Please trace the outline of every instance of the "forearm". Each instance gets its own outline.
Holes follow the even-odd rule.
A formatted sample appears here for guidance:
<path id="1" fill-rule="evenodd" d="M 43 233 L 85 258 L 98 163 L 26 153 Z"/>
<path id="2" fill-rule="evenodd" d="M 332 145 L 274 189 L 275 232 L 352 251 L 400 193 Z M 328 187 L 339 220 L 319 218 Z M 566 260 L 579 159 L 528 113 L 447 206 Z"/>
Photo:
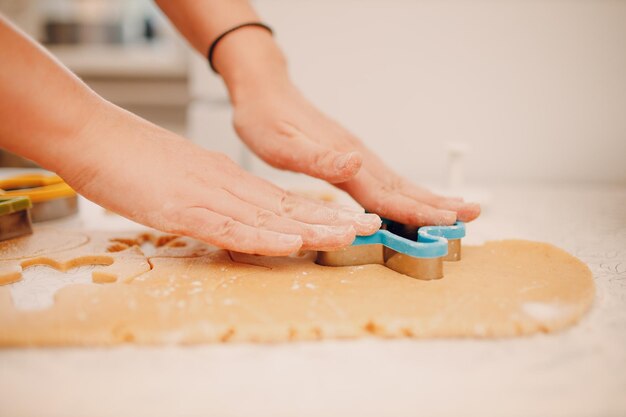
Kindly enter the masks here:
<path id="1" fill-rule="evenodd" d="M 104 102 L 82 82 L 61 65 L 44 50 L 0 16 L 0 43 L 3 57 L 0 62 L 0 146 L 33 160 L 50 169 L 57 169 L 64 161 L 70 149 L 75 146 L 76 139 L 88 123 L 93 114 Z"/>
<path id="2" fill-rule="evenodd" d="M 290 194 L 243 171 L 226 156 L 205 150 L 198 146 L 123 110 L 98 96 L 46 52 L 8 23 L 0 19 L 0 146 L 25 156 L 58 173 L 79 193 L 97 203 L 131 219 L 169 233 L 188 235 L 229 250 L 270 255 L 287 255 L 301 249 L 331 249 L 347 245 L 354 240 L 355 233 L 370 234 L 380 226 L 378 216 L 328 207 L 323 203 Z M 235 73 L 226 70 L 231 61 L 219 67 L 230 75 Z"/>
<path id="3" fill-rule="evenodd" d="M 286 84 L 288 80 L 285 58 L 270 33 L 261 28 L 247 27 L 229 34 L 221 40 L 214 53 L 213 61 L 216 68 L 225 81 L 232 100 L 236 101 L 241 91 L 267 88 L 273 86 Z M 178 29 L 199 53 L 206 56 L 211 43 L 223 32 L 241 23 L 259 21 L 259 17 L 247 1 L 243 0 L 156 0 L 156 2 Z"/>

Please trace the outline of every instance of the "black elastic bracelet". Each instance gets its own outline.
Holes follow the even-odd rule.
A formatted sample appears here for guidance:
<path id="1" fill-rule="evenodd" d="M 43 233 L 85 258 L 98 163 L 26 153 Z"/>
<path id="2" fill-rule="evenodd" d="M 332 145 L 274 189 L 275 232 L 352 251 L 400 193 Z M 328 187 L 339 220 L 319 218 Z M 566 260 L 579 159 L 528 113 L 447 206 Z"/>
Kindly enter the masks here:
<path id="1" fill-rule="evenodd" d="M 218 72 L 215 67 L 213 63 L 213 57 L 215 49 L 219 42 L 227 35 L 241 28 L 246 27 L 252 26 L 259 27 L 265 29 L 271 33 L 269 34 L 273 34 L 273 30 L 267 25 L 260 22 L 248 22 L 236 26 L 232 28 L 227 30 L 218 36 L 212 43 L 209 48 L 207 56 L 209 64 L 212 70 L 217 74 Z"/>

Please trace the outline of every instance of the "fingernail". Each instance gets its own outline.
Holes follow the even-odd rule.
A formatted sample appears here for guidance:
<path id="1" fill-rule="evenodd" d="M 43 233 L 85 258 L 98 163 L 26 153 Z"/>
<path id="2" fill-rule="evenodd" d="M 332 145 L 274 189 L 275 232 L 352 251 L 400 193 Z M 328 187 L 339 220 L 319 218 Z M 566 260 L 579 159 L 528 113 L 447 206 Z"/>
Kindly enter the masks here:
<path id="1" fill-rule="evenodd" d="M 299 235 L 281 234 L 278 238 L 279 242 L 284 244 L 287 245 L 293 246 L 294 245 L 302 245 L 302 239 Z"/>
<path id="2" fill-rule="evenodd" d="M 348 167 L 349 164 L 355 153 L 353 152 L 349 152 L 351 153 L 343 154 L 335 158 L 334 164 L 336 169 L 339 170 L 343 170 Z"/>
<path id="3" fill-rule="evenodd" d="M 375 214 L 367 213 L 364 214 L 360 214 L 356 217 L 356 221 L 359 225 L 366 226 L 372 226 L 376 225 L 379 228 L 382 222 L 379 216 Z"/>

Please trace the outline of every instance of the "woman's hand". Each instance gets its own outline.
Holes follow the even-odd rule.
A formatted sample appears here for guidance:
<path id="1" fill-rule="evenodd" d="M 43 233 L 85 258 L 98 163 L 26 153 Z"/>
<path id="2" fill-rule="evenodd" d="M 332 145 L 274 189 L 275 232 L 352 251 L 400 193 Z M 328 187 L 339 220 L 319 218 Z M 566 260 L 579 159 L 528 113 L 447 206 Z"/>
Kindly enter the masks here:
<path id="1" fill-rule="evenodd" d="M 242 170 L 225 156 L 205 150 L 181 138 L 103 100 L 26 36 L 0 16 L 0 44 L 9 58 L 0 61 L 0 146 L 22 155 L 59 174 L 80 193 L 95 202 L 128 218 L 166 232 L 188 235 L 230 250 L 269 255 L 286 255 L 301 249 L 332 249 L 351 244 L 356 234 L 372 234 L 381 226 L 378 216 L 326 204 L 290 194 Z"/>
<path id="2" fill-rule="evenodd" d="M 311 105 L 295 87 L 282 79 L 275 84 L 265 82 L 260 86 L 233 89 L 234 125 L 239 136 L 255 153 L 274 167 L 303 173 L 326 180 L 347 192 L 368 210 L 387 218 L 411 225 L 450 225 L 457 220 L 470 221 L 476 218 L 480 212 L 479 204 L 465 203 L 461 198 L 448 198 L 437 195 L 415 185 L 395 173 L 350 133 Z"/>
<path id="3" fill-rule="evenodd" d="M 350 194 L 368 210 L 397 221 L 411 225 L 452 224 L 455 220 L 470 221 L 479 216 L 480 208 L 477 204 L 464 203 L 462 199 L 442 197 L 416 186 L 396 174 L 356 138 L 335 122 L 327 117 L 310 104 L 290 82 L 285 58 L 269 32 L 257 27 L 245 27 L 229 34 L 220 41 L 214 52 L 213 63 L 226 84 L 234 109 L 234 126 L 241 139 L 260 157 L 275 167 L 300 172 L 329 181 Z M 261 20 L 246 1 L 233 2 L 182 0 L 157 0 L 158 4 L 199 52 L 205 55 L 212 41 L 225 31 L 241 23 Z"/>
<path id="4" fill-rule="evenodd" d="M 104 108 L 92 113 L 91 119 L 73 140 L 74 146 L 65 164 L 57 169 L 60 175 L 82 195 L 101 205 L 140 223 L 171 233 L 187 235 L 229 250 L 266 255 L 286 255 L 301 249 L 334 249 L 351 244 L 356 234 L 365 235 L 373 233 L 381 226 L 378 216 L 291 194 L 241 169 L 223 154 L 207 151 L 186 140 L 111 105 L 104 104 Z"/>

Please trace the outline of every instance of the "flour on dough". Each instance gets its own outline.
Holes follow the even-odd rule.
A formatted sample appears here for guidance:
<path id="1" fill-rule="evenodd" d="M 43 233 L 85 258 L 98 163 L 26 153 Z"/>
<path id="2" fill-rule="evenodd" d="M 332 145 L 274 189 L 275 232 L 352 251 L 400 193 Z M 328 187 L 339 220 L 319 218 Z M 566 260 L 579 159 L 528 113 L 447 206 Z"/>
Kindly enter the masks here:
<path id="1" fill-rule="evenodd" d="M 326 267 L 315 264 L 312 252 L 285 258 L 272 258 L 225 252 L 185 238 L 183 242 L 156 252 L 149 258 L 149 270 L 115 282 L 70 284 L 56 292 L 54 305 L 44 310 L 24 311 L 15 307 L 8 285 L 0 286 L 0 346 L 42 345 L 108 345 L 128 342 L 146 344 L 231 342 L 274 342 L 330 338 L 353 338 L 367 336 L 428 338 L 443 337 L 508 337 L 555 331 L 573 324 L 589 309 L 594 297 L 594 286 L 590 270 L 576 258 L 549 244 L 516 240 L 489 242 L 482 246 L 465 246 L 462 261 L 446 263 L 444 279 L 429 281 L 413 279 L 378 265 L 350 267 Z M 107 243 L 116 237 L 101 235 L 97 238 Z M 130 240 L 121 252 L 136 248 Z M 141 262 L 140 252 L 135 254 L 137 262 Z"/>
<path id="2" fill-rule="evenodd" d="M 65 272 L 78 267 L 93 266 L 92 279 L 95 283 L 113 282 L 130 279 L 151 269 L 147 259 L 138 246 L 122 246 L 109 234 L 101 232 L 92 232 L 87 235 L 69 231 L 41 228 L 36 228 L 33 234 L 0 243 L 0 285 L 18 282 L 22 279 L 24 269 L 34 266 L 48 266 L 60 271 Z"/>

